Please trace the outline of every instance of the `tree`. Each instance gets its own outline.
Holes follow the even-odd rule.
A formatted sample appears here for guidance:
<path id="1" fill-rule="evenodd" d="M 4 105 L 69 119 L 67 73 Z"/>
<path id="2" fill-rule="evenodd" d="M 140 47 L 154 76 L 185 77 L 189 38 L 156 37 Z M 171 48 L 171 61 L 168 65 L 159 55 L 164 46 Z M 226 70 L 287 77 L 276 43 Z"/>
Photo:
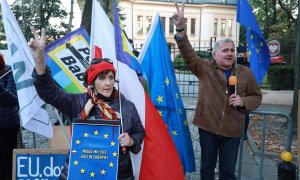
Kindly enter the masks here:
<path id="1" fill-rule="evenodd" d="M 83 9 L 82 17 L 81 26 L 84 26 L 89 34 L 90 34 L 91 24 L 91 18 L 92 0 L 85 0 L 84 11 Z M 111 0 L 97 0 L 100 4 L 106 13 L 112 23 L 113 23 L 113 11 L 112 4 Z M 125 15 L 119 13 L 119 17 L 120 17 L 121 20 L 125 20 Z M 119 12 L 122 10 L 118 7 L 118 0 L 116 0 L 117 5 L 118 9 Z"/>
<path id="2" fill-rule="evenodd" d="M 61 0 L 26 0 L 26 2 L 23 0 L 16 0 L 12 6 L 12 11 L 13 11 L 18 22 L 23 32 L 26 39 L 28 40 L 32 35 L 30 28 L 30 26 L 34 26 L 37 29 L 46 28 L 47 32 L 47 41 L 50 42 L 55 40 L 63 36 L 68 32 L 68 25 L 62 20 L 69 14 L 65 10 L 61 8 Z"/>
<path id="3" fill-rule="evenodd" d="M 254 11 L 257 20 L 259 24 L 266 39 L 276 39 L 280 41 L 282 46 L 293 45 L 295 44 L 296 34 L 296 20 L 297 4 L 297 0 L 252 0 L 251 3 L 252 8 Z"/>

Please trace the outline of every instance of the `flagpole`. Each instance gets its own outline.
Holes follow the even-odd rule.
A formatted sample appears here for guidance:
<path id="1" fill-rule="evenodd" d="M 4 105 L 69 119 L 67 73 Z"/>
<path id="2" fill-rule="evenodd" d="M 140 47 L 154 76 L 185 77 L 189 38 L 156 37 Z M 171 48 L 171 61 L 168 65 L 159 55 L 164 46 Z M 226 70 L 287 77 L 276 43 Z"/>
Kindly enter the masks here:
<path id="1" fill-rule="evenodd" d="M 0 79 L 1 79 L 11 72 L 12 70 L 11 68 L 10 70 L 0 77 Z"/>
<path id="2" fill-rule="evenodd" d="M 121 131 L 122 135 L 124 132 L 123 123 L 122 108 L 121 94 L 120 89 L 120 85 L 119 76 L 120 72 L 118 72 L 117 71 L 117 79 L 118 89 L 119 101 L 120 107 L 119 105 L 120 113 L 120 117 Z M 122 150 L 125 155 L 126 149 L 126 147 L 122 147 Z M 117 67 L 118 71 L 119 71 L 119 61 L 117 58 Z"/>
<path id="3" fill-rule="evenodd" d="M 55 107 L 54 110 L 54 111 L 59 121 L 60 125 L 60 127 L 63 133 L 69 148 L 70 148 L 70 142 L 66 131 L 63 125 L 63 123 L 58 113 L 58 111 Z"/>
<path id="4" fill-rule="evenodd" d="M 242 173 L 242 169 L 243 153 L 244 140 L 245 122 L 245 118 L 244 116 L 242 123 L 243 121 L 242 128 L 242 129 L 240 141 L 239 158 L 238 176 L 238 180 L 241 180 Z M 235 64 L 236 73 L 235 75 L 237 80 L 237 55 L 238 39 L 238 23 L 236 19 L 236 43 L 235 60 Z M 237 82 L 235 85 L 235 95 L 237 91 Z M 239 0 L 237 0 L 237 3 L 239 3 Z M 237 12 L 236 15 L 237 17 Z M 236 7 L 237 9 L 237 6 Z"/>

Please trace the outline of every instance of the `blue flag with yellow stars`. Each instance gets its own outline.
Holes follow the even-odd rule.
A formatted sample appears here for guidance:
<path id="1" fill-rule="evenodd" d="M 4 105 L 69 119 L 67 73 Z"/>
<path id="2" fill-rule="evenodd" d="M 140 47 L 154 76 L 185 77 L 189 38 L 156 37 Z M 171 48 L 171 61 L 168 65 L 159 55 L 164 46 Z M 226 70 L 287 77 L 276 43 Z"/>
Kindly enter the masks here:
<path id="1" fill-rule="evenodd" d="M 195 161 L 194 154 L 186 113 L 176 81 L 175 74 L 164 33 L 161 25 L 160 16 L 157 14 L 150 29 L 145 43 L 140 53 L 139 58 L 148 80 L 148 84 L 150 92 L 151 100 L 159 112 L 163 119 L 165 124 L 168 129 L 175 144 L 182 164 L 186 172 L 195 172 Z"/>
<path id="2" fill-rule="evenodd" d="M 97 179 L 106 180 L 117 179 L 118 165 L 119 144 L 118 139 L 120 131 L 119 121 L 99 120 L 86 121 L 83 123 L 78 120 L 75 120 L 72 129 L 73 134 L 72 137 L 70 152 L 69 168 L 68 177 L 69 180 L 80 179 Z"/>
<path id="3" fill-rule="evenodd" d="M 263 79 L 267 72 L 270 64 L 270 58 L 269 49 L 267 44 L 264 38 L 260 28 L 253 13 L 251 8 L 247 0 L 238 0 L 237 7 L 237 22 L 238 22 L 246 28 L 247 40 L 247 44 L 250 61 L 250 67 L 255 76 L 258 83 L 260 85 L 263 80 Z"/>

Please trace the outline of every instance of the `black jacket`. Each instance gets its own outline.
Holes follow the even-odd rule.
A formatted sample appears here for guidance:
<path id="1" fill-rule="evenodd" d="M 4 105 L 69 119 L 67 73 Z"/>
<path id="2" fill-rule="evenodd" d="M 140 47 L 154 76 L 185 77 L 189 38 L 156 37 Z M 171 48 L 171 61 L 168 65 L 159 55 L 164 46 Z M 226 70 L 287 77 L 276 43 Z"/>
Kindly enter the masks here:
<path id="1" fill-rule="evenodd" d="M 5 76 L 0 79 L 0 128 L 6 128 L 19 126 L 20 121 L 19 116 L 18 110 L 19 110 L 17 94 L 16 87 L 13 77 L 12 70 L 10 73 L 11 67 L 9 66 L 5 66 L 4 70 L 0 70 L 0 77 L 6 74 Z M 7 74 L 5 73 L 10 72 Z"/>
<path id="2" fill-rule="evenodd" d="M 51 71 L 47 66 L 47 72 L 43 75 L 40 76 L 33 72 L 33 82 L 38 93 L 42 100 L 43 100 L 47 103 L 52 105 L 71 119 L 79 118 L 82 110 L 85 105 L 90 98 L 90 96 L 86 93 L 77 94 L 73 94 L 67 93 L 58 87 L 55 83 L 51 76 Z M 141 145 L 143 141 L 144 137 L 144 128 L 134 104 L 128 100 L 121 94 L 123 125 L 124 130 L 123 131 L 128 133 L 134 141 L 134 145 L 126 150 L 136 154 L 141 150 Z M 120 153 L 119 158 L 118 175 L 127 174 L 131 169 L 131 164 L 130 155 L 128 152 L 124 153 Z M 98 106 L 94 106 L 90 113 L 88 118 L 93 117 L 97 119 L 101 119 L 100 111 Z M 115 111 L 119 112 L 120 107 L 119 98 L 117 97 L 109 103 L 109 106 L 113 108 Z M 66 171 L 61 173 L 67 173 Z"/>

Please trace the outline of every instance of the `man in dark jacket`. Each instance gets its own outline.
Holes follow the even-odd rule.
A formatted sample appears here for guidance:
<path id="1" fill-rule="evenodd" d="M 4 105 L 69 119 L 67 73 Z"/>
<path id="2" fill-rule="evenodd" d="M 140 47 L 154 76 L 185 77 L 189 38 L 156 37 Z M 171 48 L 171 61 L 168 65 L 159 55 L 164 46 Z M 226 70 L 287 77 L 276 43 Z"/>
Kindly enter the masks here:
<path id="1" fill-rule="evenodd" d="M 12 179 L 12 161 L 13 149 L 17 148 L 17 136 L 20 125 L 19 126 L 20 121 L 18 111 L 19 109 L 15 82 L 14 81 L 12 72 L 10 66 L 5 65 L 4 59 L 0 53 L 0 179 Z"/>

